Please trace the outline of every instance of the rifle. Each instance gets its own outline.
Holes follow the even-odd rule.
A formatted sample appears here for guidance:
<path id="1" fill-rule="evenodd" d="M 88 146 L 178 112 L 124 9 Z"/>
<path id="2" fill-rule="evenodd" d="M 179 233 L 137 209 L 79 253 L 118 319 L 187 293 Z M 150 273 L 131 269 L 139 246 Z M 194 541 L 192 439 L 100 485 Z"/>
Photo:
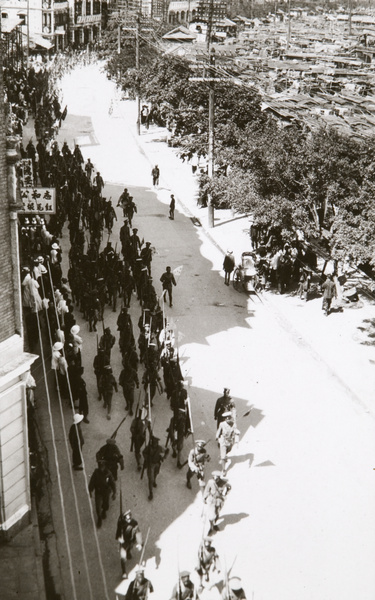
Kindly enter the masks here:
<path id="1" fill-rule="evenodd" d="M 122 424 L 126 419 L 128 415 L 126 415 L 121 421 L 120 423 L 113 433 L 110 437 L 112 438 L 110 439 L 116 439 L 116 436 L 118 431 Z"/>
<path id="2" fill-rule="evenodd" d="M 97 353 L 99 350 L 99 341 L 98 334 L 96 334 L 96 339 L 97 349 Z"/>
<path id="3" fill-rule="evenodd" d="M 142 566 L 142 563 L 145 552 L 145 550 L 147 543 L 150 531 L 150 527 L 149 525 L 147 532 L 144 544 L 143 545 L 141 556 L 139 562 L 140 566 Z"/>
<path id="4" fill-rule="evenodd" d="M 152 432 L 152 427 L 150 427 L 151 423 L 151 421 L 149 421 L 149 440 L 148 445 L 147 445 L 149 449 L 151 448 Z M 146 466 L 147 461 L 145 458 L 143 465 L 140 479 L 142 480 Z M 150 458 L 151 457 L 148 457 L 148 461 Z"/>

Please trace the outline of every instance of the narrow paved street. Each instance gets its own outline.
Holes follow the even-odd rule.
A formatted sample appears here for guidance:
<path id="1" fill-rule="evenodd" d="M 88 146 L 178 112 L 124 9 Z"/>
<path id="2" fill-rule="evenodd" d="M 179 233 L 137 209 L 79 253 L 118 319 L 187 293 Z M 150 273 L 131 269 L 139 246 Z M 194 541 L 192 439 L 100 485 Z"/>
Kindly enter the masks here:
<path id="1" fill-rule="evenodd" d="M 58 140 L 79 143 L 86 161 L 89 156 L 106 181 L 105 196 L 115 204 L 124 187 L 128 187 L 139 209 L 133 222 L 142 237 L 156 248 L 151 269 L 155 288 L 161 294 L 160 277 L 166 266 L 184 266 L 174 293 L 174 306 L 166 311 L 178 334 L 182 371 L 189 385 L 196 439 L 209 439 L 208 451 L 212 458 L 207 472 L 218 468 L 218 451 L 215 441 L 214 404 L 224 387 L 229 387 L 236 404 L 241 437 L 228 475 L 232 488 L 224 507 L 220 529 L 213 542 L 231 573 L 242 578 L 248 600 L 374 600 L 375 587 L 374 561 L 375 553 L 374 481 L 375 453 L 374 417 L 357 404 L 325 364 L 292 332 L 287 332 L 267 303 L 253 302 L 224 285 L 220 272 L 223 255 L 199 227 L 195 227 L 185 210 L 178 203 L 175 222 L 168 219 L 168 204 L 171 190 L 168 172 L 162 172 L 160 189 L 152 189 L 150 160 L 137 142 L 135 130 L 135 107 L 132 101 L 115 102 L 113 115 L 107 113 L 116 89 L 97 66 L 74 70 L 63 81 L 63 92 L 69 110 Z M 85 472 L 73 474 L 79 509 L 80 523 L 75 513 L 72 487 L 58 406 L 51 407 L 58 436 L 56 446 L 68 523 L 69 556 L 61 513 L 59 487 L 54 479 L 55 524 L 66 600 L 75 597 L 68 562 L 73 566 L 76 597 L 84 600 L 114 598 L 114 590 L 122 578 L 115 531 L 119 510 L 119 492 L 100 531 L 95 528 L 85 487 L 95 465 L 95 454 L 126 414 L 121 390 L 115 395 L 111 421 L 106 420 L 102 403 L 97 402 L 96 383 L 92 366 L 98 339 L 75 311 L 84 340 L 83 361 L 90 402 L 90 424 L 83 425 Z M 125 470 L 119 473 L 124 507 L 131 508 L 144 533 L 151 528 L 145 555 L 146 574 L 155 587 L 155 600 L 168 600 L 180 569 L 194 569 L 204 524 L 201 518 L 202 502 L 195 479 L 192 491 L 185 488 L 185 469 L 179 472 L 171 455 L 163 463 L 153 501 L 149 503 L 146 477 L 141 481 L 130 446 L 130 417 L 118 431 L 117 440 L 125 458 Z M 154 430 L 164 444 L 171 412 L 165 394 L 155 398 L 153 410 Z M 130 312 L 137 339 L 140 307 L 134 295 Z M 117 343 L 112 354 L 112 367 L 117 380 L 121 370 L 121 356 Z M 116 325 L 117 314 L 106 308 L 105 323 L 117 337 Z M 120 208 L 116 209 L 118 218 L 110 240 L 115 247 L 122 222 Z M 71 425 L 71 409 L 63 406 L 65 428 Z M 67 270 L 68 230 L 62 239 Z M 43 426 L 47 432 L 50 420 L 45 410 Z M 184 451 L 184 461 L 192 444 L 188 438 Z M 56 460 L 49 444 L 50 463 Z M 130 563 L 135 567 L 139 554 Z M 325 325 L 322 319 L 322 345 Z"/>

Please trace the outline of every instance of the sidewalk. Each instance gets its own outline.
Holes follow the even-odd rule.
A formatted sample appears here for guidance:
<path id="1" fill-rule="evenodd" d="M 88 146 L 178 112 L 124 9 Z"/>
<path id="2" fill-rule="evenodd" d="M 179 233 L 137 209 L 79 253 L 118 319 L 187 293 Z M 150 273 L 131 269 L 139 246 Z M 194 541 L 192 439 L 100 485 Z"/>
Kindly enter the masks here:
<path id="1" fill-rule="evenodd" d="M 302 346 L 318 360 L 324 363 L 332 376 L 342 385 L 343 390 L 358 407 L 375 417 L 375 403 L 373 397 L 375 386 L 375 332 L 374 303 L 365 297 L 361 297 L 360 302 L 347 305 L 342 312 L 333 313 L 326 319 L 321 308 L 321 298 L 312 299 L 308 302 L 301 301 L 298 296 L 289 294 L 281 295 L 274 292 L 261 293 L 261 300 L 293 338 L 297 344 Z M 240 264 L 242 252 L 252 250 L 249 235 L 249 222 L 246 216 L 233 214 L 231 210 L 215 210 L 215 228 L 208 228 L 208 211 L 199 207 L 196 200 L 198 195 L 198 176 L 192 174 L 191 165 L 178 158 L 178 149 L 169 147 L 166 142 L 168 133 L 166 129 L 153 126 L 148 130 L 142 127 L 140 137 L 135 134 L 135 108 L 133 103 L 122 101 L 120 109 L 123 117 L 130 126 L 140 148 L 150 165 L 150 180 L 152 166 L 158 164 L 161 174 L 158 194 L 159 200 L 169 205 L 170 194 L 174 193 L 176 200 L 176 220 L 179 211 L 190 217 L 197 228 L 201 230 L 224 255 L 227 249 L 231 249 L 234 253 L 236 264 Z"/>
<path id="2" fill-rule="evenodd" d="M 32 514 L 32 522 L 8 543 L 0 546 L 0 571 L 1 591 L 0 596 L 2 600 L 42 600 L 46 598 L 43 574 L 42 556 L 36 512 L 33 505 Z"/>

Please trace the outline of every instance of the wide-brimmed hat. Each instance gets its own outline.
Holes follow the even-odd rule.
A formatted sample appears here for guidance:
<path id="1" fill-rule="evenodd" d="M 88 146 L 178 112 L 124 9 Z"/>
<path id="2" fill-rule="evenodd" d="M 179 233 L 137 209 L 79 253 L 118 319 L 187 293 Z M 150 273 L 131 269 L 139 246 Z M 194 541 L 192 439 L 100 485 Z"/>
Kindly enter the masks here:
<path id="1" fill-rule="evenodd" d="M 242 584 L 241 579 L 237 577 L 232 577 L 234 578 L 229 579 L 229 585 L 232 590 L 238 590 L 242 589 Z"/>
<path id="2" fill-rule="evenodd" d="M 75 424 L 79 424 L 84 418 L 84 416 L 82 414 L 76 413 L 73 416 L 73 423 Z"/>
<path id="3" fill-rule="evenodd" d="M 80 330 L 80 326 L 79 325 L 75 325 L 73 326 L 72 326 L 71 330 L 70 330 L 73 335 L 78 334 Z"/>
<path id="4" fill-rule="evenodd" d="M 59 342 L 55 342 L 53 346 L 53 350 L 58 351 L 62 350 L 64 346 L 62 342 L 58 341 Z"/>
<path id="5" fill-rule="evenodd" d="M 59 248 L 59 247 L 57 243 L 53 243 L 51 247 L 53 248 L 51 249 L 58 250 Z"/>

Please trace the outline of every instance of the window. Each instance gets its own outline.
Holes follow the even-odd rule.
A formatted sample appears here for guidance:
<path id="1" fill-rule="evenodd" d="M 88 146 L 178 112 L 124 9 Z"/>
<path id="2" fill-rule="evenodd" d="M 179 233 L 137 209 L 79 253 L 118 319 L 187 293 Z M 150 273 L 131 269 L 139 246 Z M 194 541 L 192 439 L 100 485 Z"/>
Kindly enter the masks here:
<path id="1" fill-rule="evenodd" d="M 91 15 L 91 0 L 86 0 L 86 15 Z"/>
<path id="2" fill-rule="evenodd" d="M 1 18 L 3 19 L 7 19 L 8 17 L 8 13 L 1 13 Z"/>

